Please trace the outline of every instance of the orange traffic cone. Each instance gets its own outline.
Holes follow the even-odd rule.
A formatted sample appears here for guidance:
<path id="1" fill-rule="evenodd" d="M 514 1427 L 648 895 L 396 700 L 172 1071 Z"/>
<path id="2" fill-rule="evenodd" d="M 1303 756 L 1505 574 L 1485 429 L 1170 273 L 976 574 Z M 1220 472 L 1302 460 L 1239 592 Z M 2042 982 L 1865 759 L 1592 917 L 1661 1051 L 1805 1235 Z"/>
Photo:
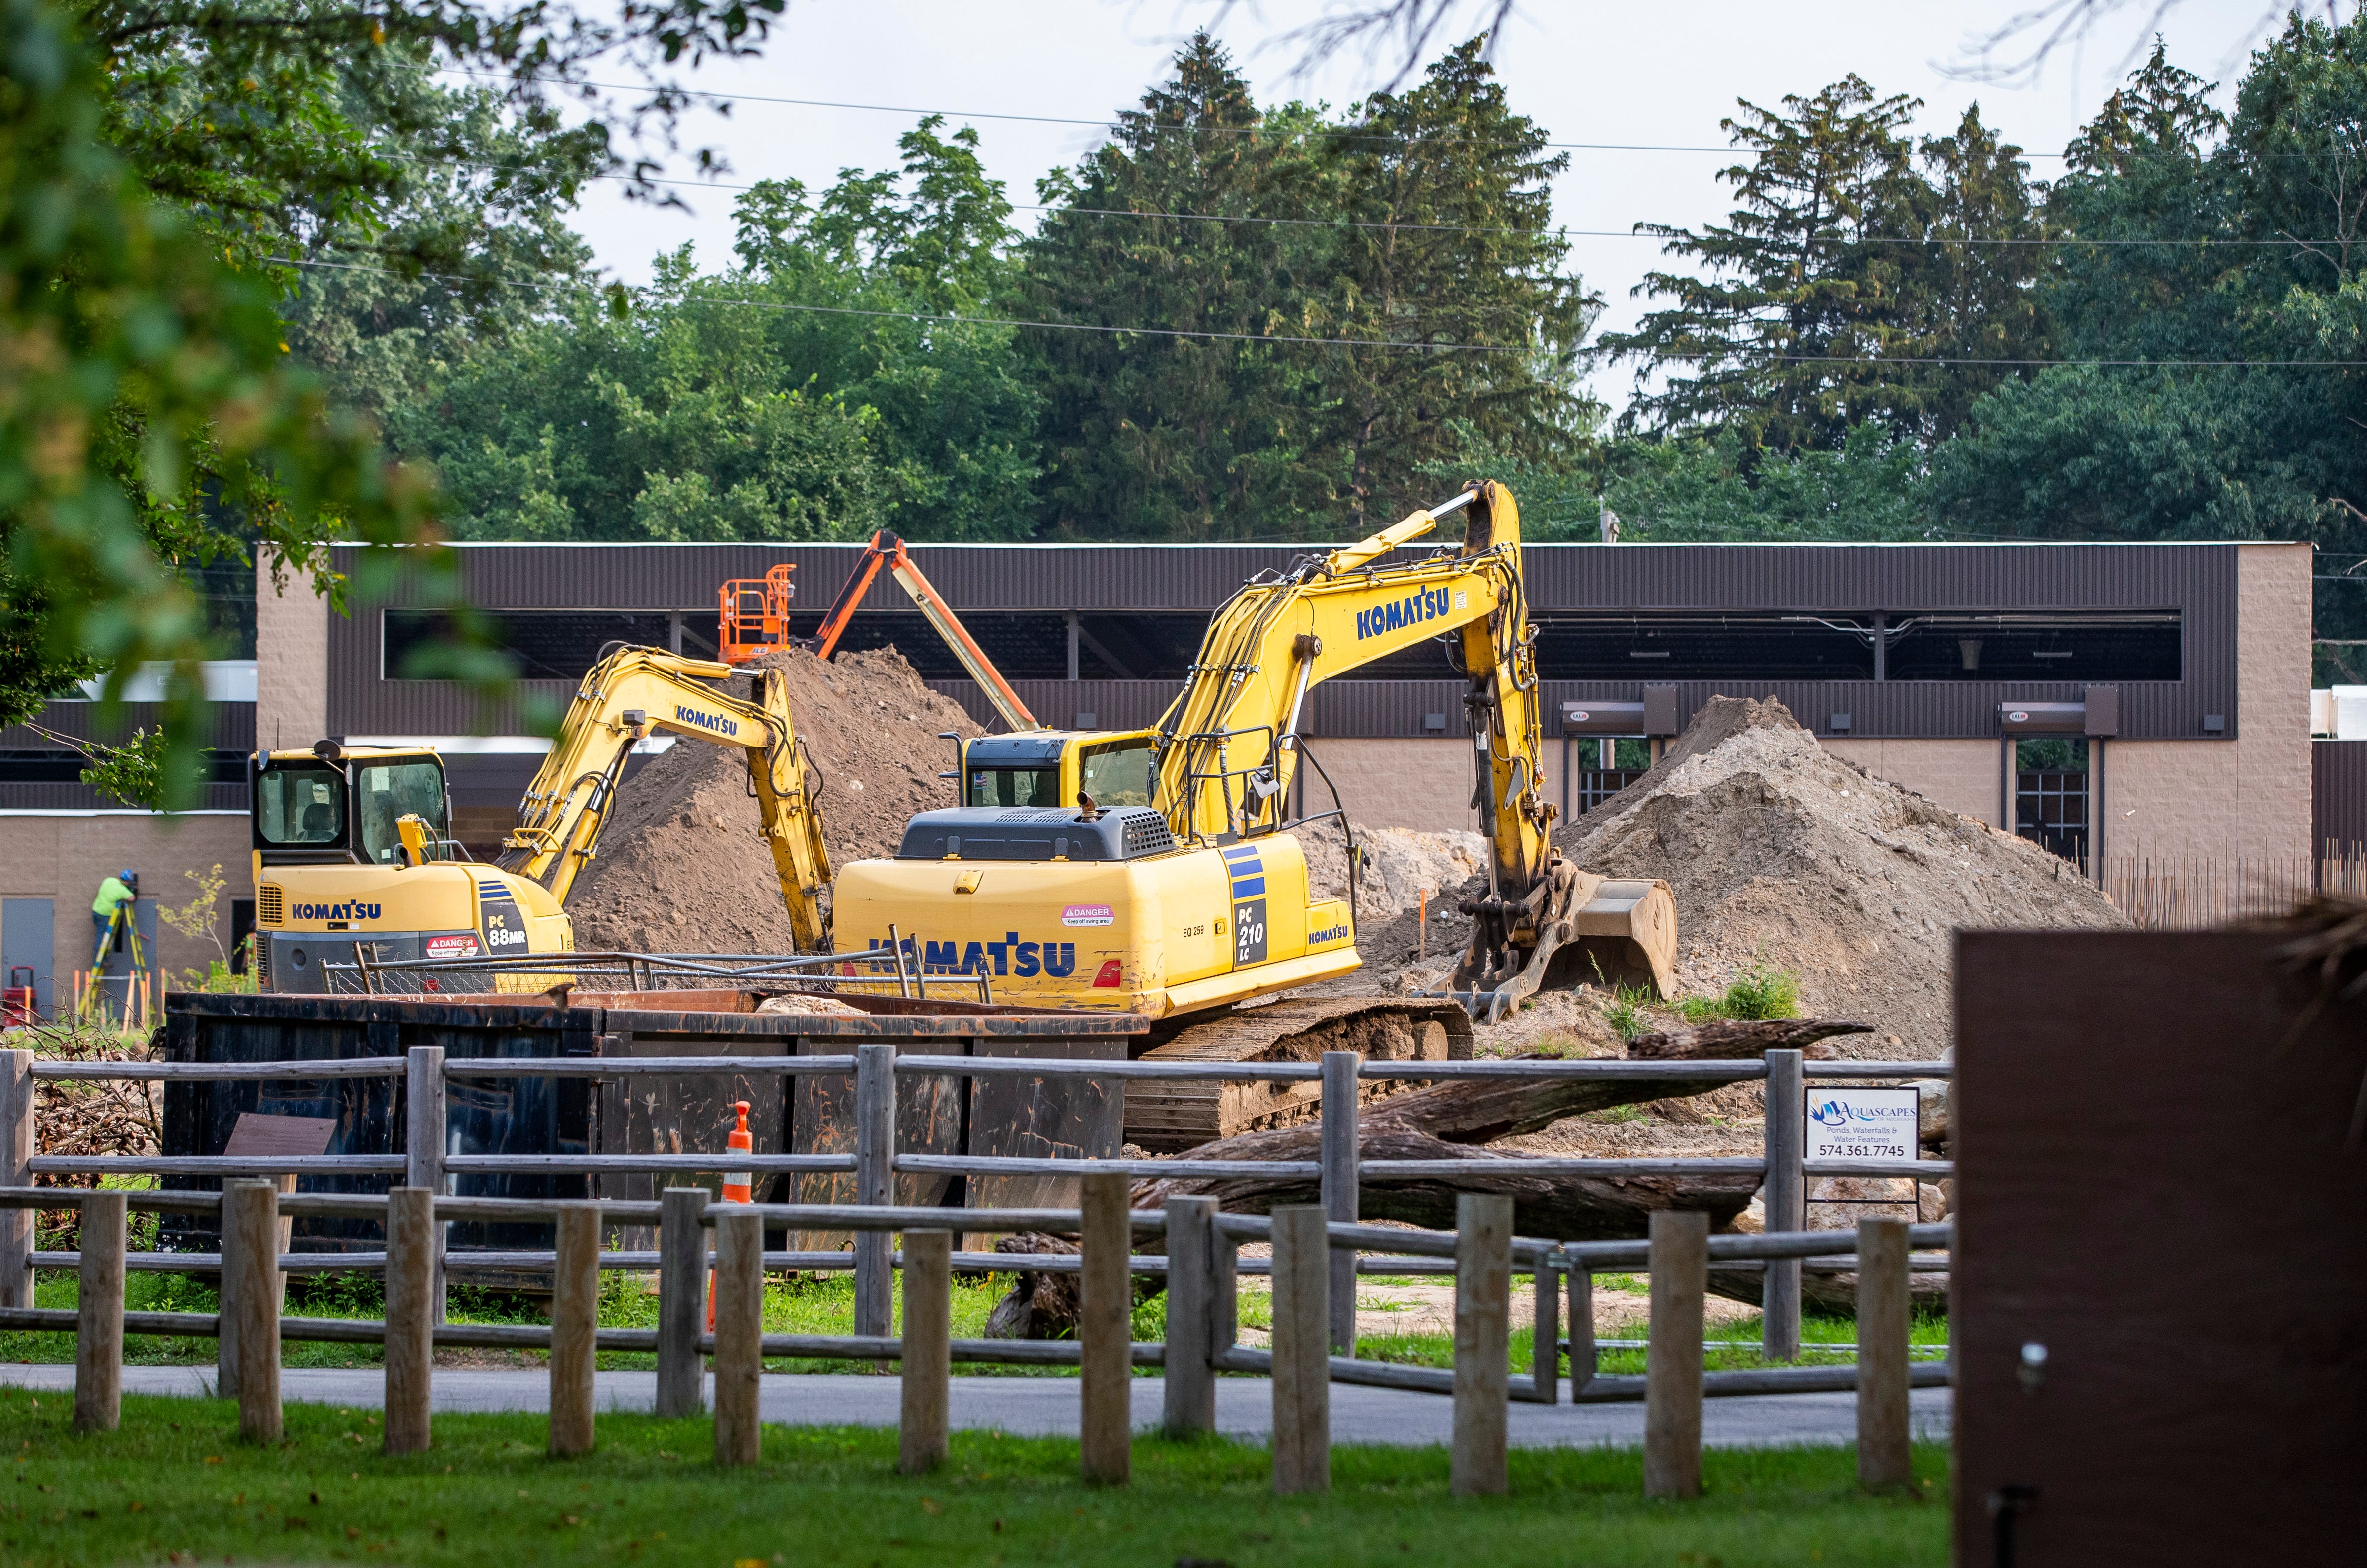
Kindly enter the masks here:
<path id="1" fill-rule="evenodd" d="M 742 1170 L 725 1172 L 722 1185 L 722 1201 L 745 1204 L 753 1202 L 753 1172 Z M 748 1116 L 752 1102 L 736 1101 L 737 1126 L 727 1137 L 727 1150 L 732 1153 L 753 1153 L 753 1138 L 748 1126 Z M 713 1273 L 710 1269 L 707 1319 L 708 1329 L 711 1334 L 715 1325 Z"/>

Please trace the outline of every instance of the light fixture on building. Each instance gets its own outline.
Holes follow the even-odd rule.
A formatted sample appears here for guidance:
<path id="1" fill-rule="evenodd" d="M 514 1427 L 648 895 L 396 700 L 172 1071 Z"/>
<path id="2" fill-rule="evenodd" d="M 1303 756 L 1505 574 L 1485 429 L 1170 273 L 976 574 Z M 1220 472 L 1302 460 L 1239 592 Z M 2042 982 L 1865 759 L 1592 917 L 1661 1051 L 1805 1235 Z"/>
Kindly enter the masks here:
<path id="1" fill-rule="evenodd" d="M 1852 732 L 1852 715 L 1845 712 L 1834 712 L 1829 715 L 1828 729 L 1831 733 L 1843 734 Z"/>
<path id="2" fill-rule="evenodd" d="M 1443 733 L 1446 727 L 1446 715 L 1443 712 L 1429 712 L 1424 714 L 1422 727 L 1425 732 L 1433 732 Z"/>
<path id="3" fill-rule="evenodd" d="M 1982 642 L 1979 638 L 1958 639 L 1963 669 L 1967 672 L 1976 672 L 1979 669 Z"/>
<path id="4" fill-rule="evenodd" d="M 2225 717 L 2221 714 L 2206 714 L 2203 717 L 2202 727 L 2203 733 L 2214 734 L 2224 733 L 2225 729 Z"/>
<path id="5" fill-rule="evenodd" d="M 1080 730 L 1092 730 L 1098 726 L 1098 716 L 1096 711 L 1085 710 L 1076 713 L 1074 727 Z"/>

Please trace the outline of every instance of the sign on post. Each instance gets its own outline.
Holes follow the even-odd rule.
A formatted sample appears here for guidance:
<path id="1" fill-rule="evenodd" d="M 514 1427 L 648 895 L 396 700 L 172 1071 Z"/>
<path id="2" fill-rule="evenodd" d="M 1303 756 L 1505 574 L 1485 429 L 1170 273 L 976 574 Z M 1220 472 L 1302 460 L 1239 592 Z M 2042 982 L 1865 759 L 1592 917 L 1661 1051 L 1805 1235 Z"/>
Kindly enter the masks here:
<path id="1" fill-rule="evenodd" d="M 1918 1157 L 1919 1090 L 1912 1088 L 1816 1087 L 1807 1097 L 1805 1159 L 1811 1162 L 1849 1160 L 1912 1161 Z"/>

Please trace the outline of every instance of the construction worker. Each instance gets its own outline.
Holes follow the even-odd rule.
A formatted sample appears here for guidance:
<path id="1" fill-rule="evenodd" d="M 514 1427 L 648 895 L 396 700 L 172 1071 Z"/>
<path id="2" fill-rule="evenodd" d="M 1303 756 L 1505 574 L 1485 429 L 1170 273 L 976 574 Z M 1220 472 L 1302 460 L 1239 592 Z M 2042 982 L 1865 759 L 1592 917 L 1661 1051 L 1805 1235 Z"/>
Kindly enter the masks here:
<path id="1" fill-rule="evenodd" d="M 114 930 L 118 913 L 137 900 L 138 875 L 134 869 L 125 869 L 104 880 L 92 908 L 92 915 L 96 937 L 93 964 L 94 969 L 103 966 Z M 129 925 L 130 916 L 127 915 L 124 918 Z"/>

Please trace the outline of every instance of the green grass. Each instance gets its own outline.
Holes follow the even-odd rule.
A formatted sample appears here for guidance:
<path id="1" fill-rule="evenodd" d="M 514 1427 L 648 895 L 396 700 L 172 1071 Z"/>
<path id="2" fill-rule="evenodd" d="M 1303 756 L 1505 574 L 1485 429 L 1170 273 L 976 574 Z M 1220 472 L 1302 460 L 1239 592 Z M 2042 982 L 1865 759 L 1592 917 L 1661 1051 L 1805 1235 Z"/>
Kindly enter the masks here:
<path id="1" fill-rule="evenodd" d="M 764 1319 L 767 1332 L 846 1335 L 854 1332 L 852 1275 L 767 1279 Z M 383 1285 L 371 1276 L 291 1277 L 288 1306 L 289 1315 L 375 1319 L 383 1317 Z M 189 1276 L 139 1272 L 127 1276 L 127 1310 L 214 1312 L 217 1292 Z M 528 1300 L 454 1285 L 450 1318 L 460 1323 L 547 1323 L 547 1312 Z M 600 1319 L 604 1326 L 651 1328 L 657 1323 L 657 1298 L 634 1275 L 606 1274 Z M 954 1279 L 951 1331 L 956 1337 L 982 1337 L 988 1315 L 1009 1286 L 1008 1277 Z M 125 1342 L 126 1364 L 212 1364 L 217 1355 L 212 1338 L 130 1335 Z M 284 1365 L 299 1368 L 364 1368 L 382 1363 L 379 1346 L 289 1341 L 283 1346 Z M 0 1333 L 0 1361 L 71 1363 L 74 1358 L 72 1333 Z M 36 1282 L 36 1306 L 70 1309 L 76 1303 L 76 1277 L 63 1271 L 42 1271 Z M 774 1359 L 766 1367 L 780 1371 L 880 1371 L 878 1362 Z M 957 1364 L 955 1375 L 1076 1375 L 1070 1368 L 1004 1368 Z M 1163 1297 L 1137 1310 L 1137 1338 L 1163 1338 Z M 603 1353 L 602 1368 L 647 1369 L 656 1364 L 652 1354 Z M 900 1273 L 895 1277 L 896 1323 L 901 1330 Z M 540 1362 L 539 1354 L 521 1353 L 520 1360 Z"/>
<path id="2" fill-rule="evenodd" d="M 1745 1568 L 1754 1564 L 1937 1565 L 1947 1562 L 1947 1449 L 1918 1446 L 1914 1485 L 1900 1496 L 1868 1497 L 1857 1490 L 1851 1449 L 1712 1450 L 1704 1455 L 1704 1494 L 1698 1501 L 1646 1503 L 1637 1450 L 1601 1448 L 1513 1451 L 1509 1497 L 1451 1499 L 1441 1449 L 1337 1448 L 1330 1494 L 1276 1499 L 1265 1450 L 1231 1442 L 1137 1439 L 1132 1485 L 1094 1489 L 1079 1482 L 1075 1442 L 957 1432 L 948 1466 L 925 1479 L 897 1476 L 892 1430 L 767 1427 L 756 1467 L 719 1472 L 708 1422 L 603 1414 L 596 1454 L 561 1461 L 545 1457 L 546 1421 L 531 1415 L 438 1415 L 429 1453 L 387 1460 L 367 1413 L 289 1404 L 286 1443 L 265 1450 L 238 1443 L 233 1408 L 219 1402 L 130 1397 L 118 1433 L 74 1436 L 68 1397 L 0 1390 L 0 1445 L 14 1452 L 17 1478 L 0 1492 L 0 1557 L 12 1564 L 342 1562 L 523 1568 L 542 1564 L 697 1564 L 705 1567 L 1108 1564 L 1163 1568 L 1188 1559 L 1256 1568 L 1291 1564 L 1559 1562 Z"/>
<path id="3" fill-rule="evenodd" d="M 1799 1015 L 1798 976 L 1760 962 L 1744 971 L 1719 997 L 1686 996 L 1673 1005 L 1677 1014 L 1691 1025 L 1717 1019 L 1759 1020 L 1793 1018 Z"/>

